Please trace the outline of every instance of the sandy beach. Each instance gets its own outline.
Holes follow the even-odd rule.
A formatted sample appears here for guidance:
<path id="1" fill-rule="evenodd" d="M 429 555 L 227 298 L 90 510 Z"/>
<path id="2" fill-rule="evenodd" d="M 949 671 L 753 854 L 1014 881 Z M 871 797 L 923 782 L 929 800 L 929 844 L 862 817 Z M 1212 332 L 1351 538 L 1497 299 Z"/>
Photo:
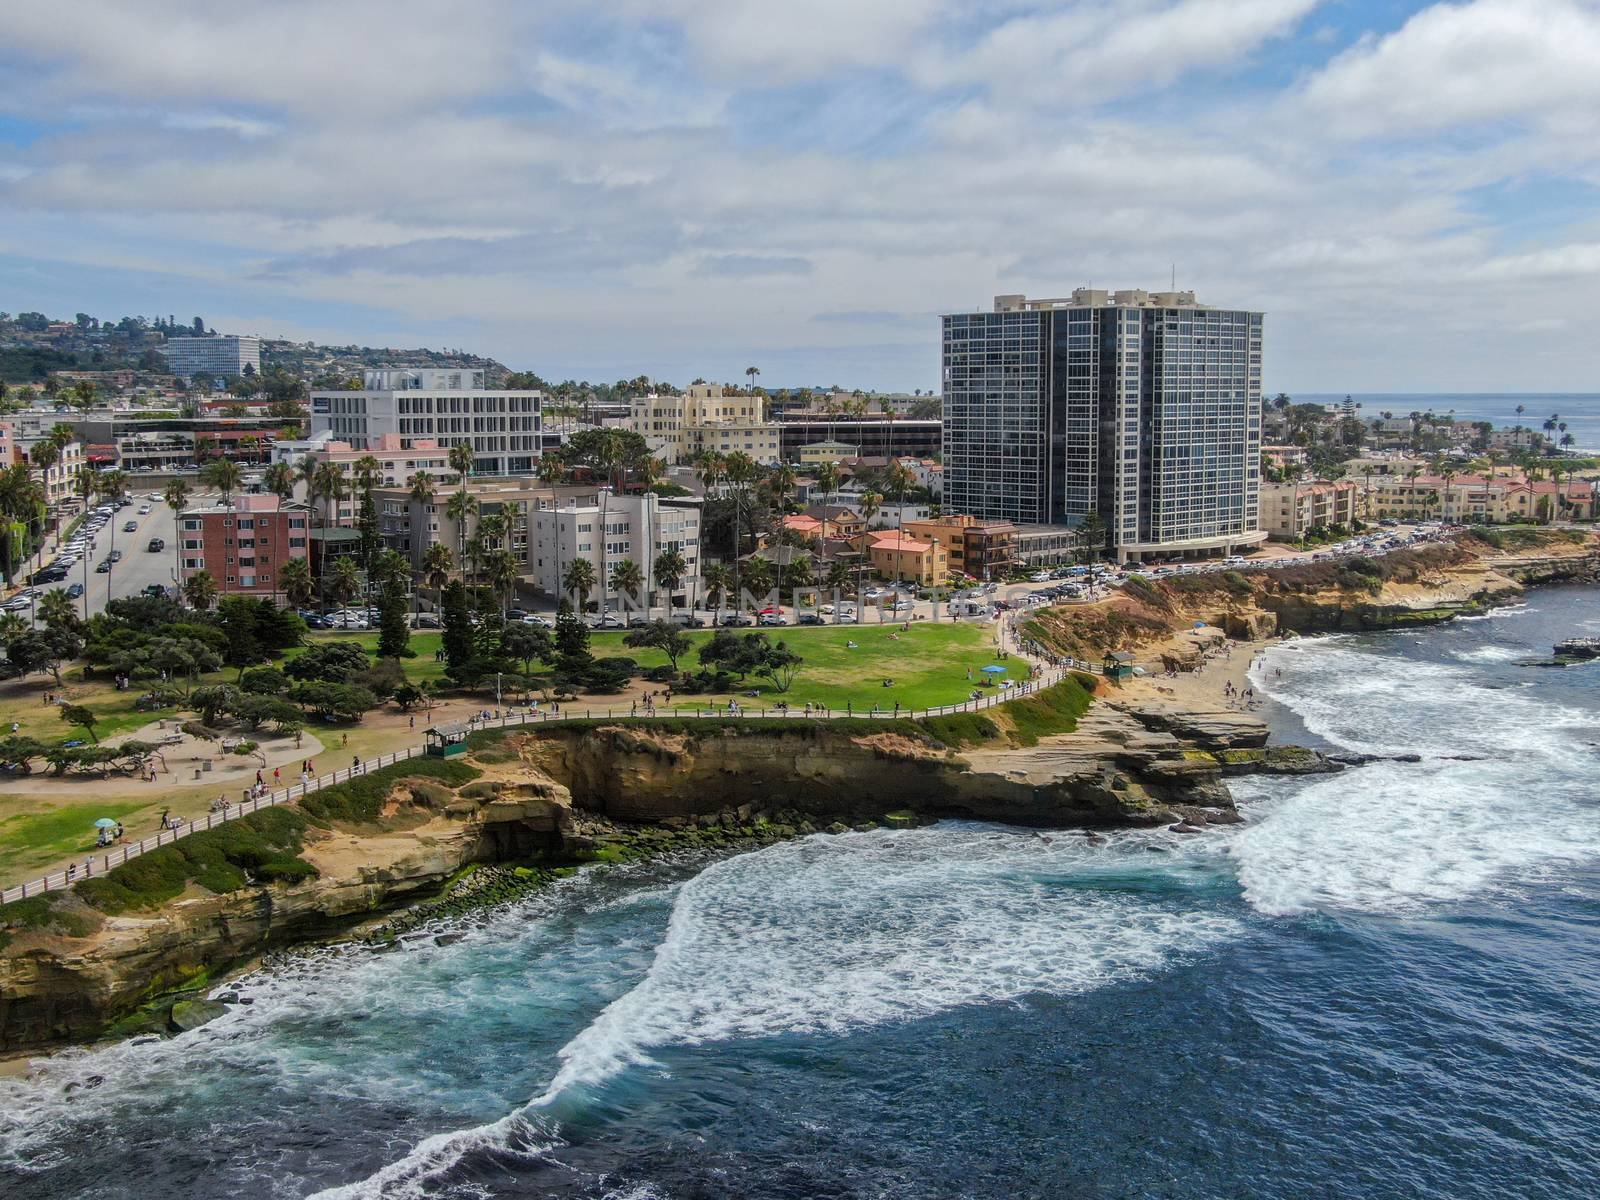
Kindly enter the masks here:
<path id="1" fill-rule="evenodd" d="M 1280 638 L 1240 641 L 1227 639 L 1219 628 L 1208 626 L 1179 633 L 1168 639 L 1142 647 L 1135 654 L 1137 665 L 1147 673 L 1121 684 L 1122 695 L 1134 699 L 1157 699 L 1194 710 L 1250 710 L 1236 697 L 1252 686 L 1248 676 L 1251 666 L 1266 649 Z M 1178 660 L 1198 660 L 1194 669 L 1166 675 L 1162 655 Z"/>

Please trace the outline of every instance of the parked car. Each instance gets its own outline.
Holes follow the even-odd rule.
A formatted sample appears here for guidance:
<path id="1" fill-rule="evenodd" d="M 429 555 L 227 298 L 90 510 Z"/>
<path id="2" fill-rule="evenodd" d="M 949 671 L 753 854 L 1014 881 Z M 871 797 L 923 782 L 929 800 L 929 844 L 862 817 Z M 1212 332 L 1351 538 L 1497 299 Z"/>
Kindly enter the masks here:
<path id="1" fill-rule="evenodd" d="M 815 612 L 807 612 L 799 615 L 797 623 L 803 626 L 820 626 L 826 623 L 823 616 Z"/>
<path id="2" fill-rule="evenodd" d="M 522 623 L 536 626 L 541 628 L 552 629 L 555 627 L 555 622 L 551 619 L 541 614 L 528 614 L 520 618 Z"/>
<path id="3" fill-rule="evenodd" d="M 440 628 L 440 622 L 438 617 L 431 613 L 416 613 L 412 622 L 415 628 L 435 629 Z"/>
<path id="4" fill-rule="evenodd" d="M 303 617 L 308 628 L 323 630 L 332 628 L 330 621 L 319 614 L 312 613 Z"/>
<path id="5" fill-rule="evenodd" d="M 788 620 L 780 613 L 762 613 L 759 618 L 759 625 L 763 627 L 784 627 L 789 624 Z"/>
<path id="6" fill-rule="evenodd" d="M 608 611 L 601 614 L 595 622 L 595 627 L 603 629 L 620 629 L 624 627 L 623 619 L 616 612 Z"/>
<path id="7" fill-rule="evenodd" d="M 914 602 L 908 599 L 902 599 L 895 601 L 892 607 L 894 612 L 908 612 L 914 610 L 915 606 Z"/>
<path id="8" fill-rule="evenodd" d="M 651 622 L 650 618 L 642 614 L 632 614 L 627 621 L 628 628 L 641 628 L 649 626 Z"/>
<path id="9" fill-rule="evenodd" d="M 835 624 L 841 624 L 852 625 L 858 623 L 858 617 L 852 612 L 840 612 L 835 619 Z"/>
<path id="10" fill-rule="evenodd" d="M 689 628 L 703 628 L 706 624 L 705 620 L 689 612 L 679 612 L 672 615 L 669 619 L 674 624 Z"/>
<path id="11" fill-rule="evenodd" d="M 737 612 L 727 612 L 720 617 L 719 624 L 724 627 L 747 627 L 752 625 L 753 621 L 748 615 Z"/>
<path id="12" fill-rule="evenodd" d="M 525 609 L 518 607 L 512 607 L 507 609 L 505 616 L 508 621 L 523 621 L 530 615 Z"/>

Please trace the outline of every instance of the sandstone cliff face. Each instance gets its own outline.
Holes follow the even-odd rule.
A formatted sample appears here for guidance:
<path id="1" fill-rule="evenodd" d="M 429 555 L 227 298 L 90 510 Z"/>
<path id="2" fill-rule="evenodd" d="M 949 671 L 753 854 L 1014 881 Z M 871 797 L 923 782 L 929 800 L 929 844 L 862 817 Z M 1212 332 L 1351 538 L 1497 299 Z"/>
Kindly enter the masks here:
<path id="1" fill-rule="evenodd" d="M 551 728 L 518 740 L 524 760 L 570 789 L 574 803 L 622 821 L 657 822 L 697 818 L 726 808 L 793 809 L 821 824 L 879 819 L 891 812 L 907 810 L 931 817 L 962 817 L 1036 826 L 1141 826 L 1171 819 L 1173 805 L 1233 806 L 1215 771 L 1186 762 L 1178 746 L 1133 751 L 1115 748 L 1058 761 L 1047 774 L 1033 768 L 1034 754 L 1010 750 L 963 758 L 892 733 L 858 736 L 812 727 L 768 731 L 757 737 L 736 728 L 712 735 L 664 735 L 618 727 L 567 731 Z"/>

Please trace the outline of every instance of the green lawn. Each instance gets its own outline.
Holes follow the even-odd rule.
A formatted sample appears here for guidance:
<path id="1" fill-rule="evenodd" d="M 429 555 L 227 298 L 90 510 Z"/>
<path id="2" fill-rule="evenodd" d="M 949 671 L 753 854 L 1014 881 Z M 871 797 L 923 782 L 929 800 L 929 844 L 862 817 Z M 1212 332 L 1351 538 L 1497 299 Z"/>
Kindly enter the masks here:
<path id="1" fill-rule="evenodd" d="M 817 702 L 833 708 L 884 706 L 918 709 L 962 701 L 984 677 L 978 668 L 996 661 L 989 627 L 978 623 L 914 622 L 908 632 L 896 624 L 769 629 L 763 632 L 801 654 L 805 662 L 789 694 L 781 697 L 770 683 L 752 678 L 739 687 L 739 694 L 755 689 L 762 694 L 754 703 L 765 704 L 781 698 L 794 707 Z M 433 631 L 414 633 L 409 643 L 418 656 L 403 663 L 407 676 L 416 682 L 441 678 L 444 664 L 435 659 L 442 635 Z M 590 648 L 597 657 L 629 656 L 643 668 L 668 665 L 664 653 L 625 647 L 623 631 L 594 632 Z M 349 640 L 375 651 L 377 633 L 330 631 L 312 634 L 314 641 Z M 1008 675 L 996 678 L 1023 679 L 1027 668 L 1017 659 L 1007 659 Z M 710 629 L 687 631 L 696 648 L 711 637 Z M 693 650 L 679 662 L 680 669 L 700 669 Z M 693 710 L 693 701 L 685 696 L 684 711 Z M 605 697 L 596 697 L 595 706 L 605 704 Z"/>

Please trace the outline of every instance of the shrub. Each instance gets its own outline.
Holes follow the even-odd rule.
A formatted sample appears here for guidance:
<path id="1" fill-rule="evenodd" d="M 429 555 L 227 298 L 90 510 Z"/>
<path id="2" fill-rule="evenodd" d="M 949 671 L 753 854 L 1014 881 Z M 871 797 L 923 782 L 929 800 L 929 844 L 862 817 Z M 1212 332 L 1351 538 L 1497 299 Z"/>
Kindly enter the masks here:
<path id="1" fill-rule="evenodd" d="M 192 882 L 218 893 L 233 892 L 256 882 L 313 878 L 317 873 L 314 867 L 296 856 L 308 821 L 301 813 L 286 807 L 265 809 L 144 854 L 104 875 L 79 882 L 75 891 L 88 905 L 108 913 L 151 909 L 177 896 Z"/>
<path id="2" fill-rule="evenodd" d="M 1041 737 L 1075 730 L 1077 720 L 1090 706 L 1091 698 L 1075 680 L 1069 678 L 1030 696 L 1007 704 L 1003 709 L 1013 728 L 1013 738 L 1019 745 L 1033 746 Z"/>
<path id="3" fill-rule="evenodd" d="M 381 768 L 315 792 L 300 800 L 300 808 L 316 825 L 332 822 L 371 823 L 376 821 L 395 784 L 406 779 L 436 780 L 453 789 L 479 778 L 481 772 L 468 764 L 457 760 L 422 757 Z"/>
<path id="4" fill-rule="evenodd" d="M 999 736 L 999 730 L 992 720 L 980 713 L 956 713 L 922 718 L 918 723 L 927 733 L 945 745 L 954 748 L 983 744 Z"/>

